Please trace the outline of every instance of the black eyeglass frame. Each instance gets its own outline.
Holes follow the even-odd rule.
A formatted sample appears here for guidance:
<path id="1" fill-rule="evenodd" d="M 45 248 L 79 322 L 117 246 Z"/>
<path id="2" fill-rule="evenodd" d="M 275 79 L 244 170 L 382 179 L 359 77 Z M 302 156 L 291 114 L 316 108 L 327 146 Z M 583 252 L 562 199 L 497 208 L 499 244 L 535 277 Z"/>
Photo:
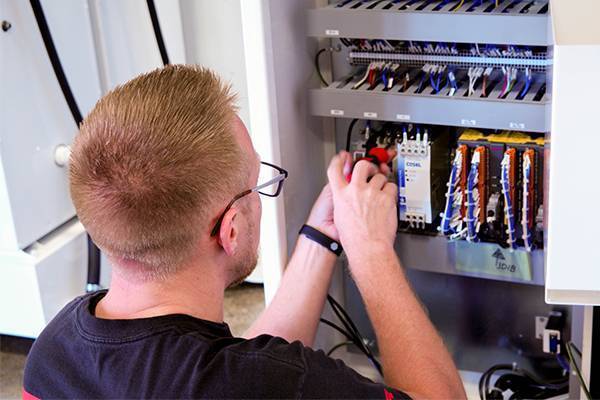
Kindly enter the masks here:
<path id="1" fill-rule="evenodd" d="M 270 197 L 277 197 L 281 192 L 283 187 L 283 183 L 288 176 L 288 172 L 282 168 L 273 164 L 267 162 L 261 161 L 261 165 L 265 165 L 275 169 L 280 173 L 276 177 L 251 189 L 249 189 L 235 196 L 229 203 L 219 217 L 214 227 L 211 232 L 211 237 L 216 236 L 220 229 L 223 219 L 226 214 L 236 201 L 254 192 Z M 259 190 L 272 185 L 278 182 L 278 186 L 274 194 L 265 193 Z"/>

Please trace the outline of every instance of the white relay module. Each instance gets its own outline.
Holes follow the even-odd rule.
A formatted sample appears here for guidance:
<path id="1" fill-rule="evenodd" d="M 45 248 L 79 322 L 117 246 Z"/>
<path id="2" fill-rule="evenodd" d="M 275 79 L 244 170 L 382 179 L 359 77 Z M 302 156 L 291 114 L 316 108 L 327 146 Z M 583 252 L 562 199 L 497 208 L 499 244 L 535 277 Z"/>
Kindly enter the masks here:
<path id="1" fill-rule="evenodd" d="M 397 144 L 397 157 L 396 162 L 399 192 L 399 217 L 400 221 L 407 222 L 411 228 L 424 228 L 424 224 L 432 224 L 431 179 L 431 147 L 426 129 L 422 137 L 418 132 L 414 139 L 409 139 L 405 131 L 402 142 Z"/>

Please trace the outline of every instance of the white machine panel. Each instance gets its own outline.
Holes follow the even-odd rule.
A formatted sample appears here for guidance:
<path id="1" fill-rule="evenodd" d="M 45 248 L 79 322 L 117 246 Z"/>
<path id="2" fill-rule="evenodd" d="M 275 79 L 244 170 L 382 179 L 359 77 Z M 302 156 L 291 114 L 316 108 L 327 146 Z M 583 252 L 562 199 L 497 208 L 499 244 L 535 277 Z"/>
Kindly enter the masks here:
<path id="1" fill-rule="evenodd" d="M 600 82 L 594 79 L 586 79 L 582 82 L 581 71 L 596 71 L 600 66 L 600 28 L 595 20 L 600 10 L 600 2 L 579 0 L 577 8 L 558 1 L 552 3 L 555 38 L 554 56 L 551 147 L 549 160 L 548 243 L 546 271 L 546 300 L 550 303 L 585 304 L 600 304 L 600 257 L 598 253 L 598 239 L 596 219 L 600 188 L 597 176 L 597 163 L 600 140 L 598 133 L 598 102 L 596 94 L 600 88 Z M 582 13 L 572 13 L 577 9 L 586 9 L 589 21 L 581 21 Z"/>
<path id="2" fill-rule="evenodd" d="M 6 13 L 3 17 L 12 22 L 12 28 L 4 33 L 0 46 L 2 57 L 2 72 L 0 76 L 2 95 L 0 142 L 0 161 L 3 165 L 5 182 L 0 188 L 7 191 L 13 221 L 0 220 L 0 226 L 13 225 L 19 249 L 24 248 L 73 217 L 75 213 L 69 195 L 67 180 L 67 170 L 54 164 L 54 151 L 58 145 L 71 143 L 76 132 L 76 128 L 51 66 L 29 2 L 19 2 L 0 0 L 0 8 Z M 60 13 L 66 13 L 73 24 L 69 24 L 69 35 L 78 37 L 77 45 L 69 47 L 62 39 L 55 44 L 62 53 L 66 69 L 80 71 L 72 75 L 79 86 L 72 85 L 84 112 L 88 110 L 100 93 L 95 63 L 91 33 L 89 29 L 89 18 L 82 2 L 69 1 L 71 7 L 47 7 L 49 25 L 56 21 L 52 16 L 56 8 L 60 8 Z M 54 29 L 58 38 L 67 33 L 63 28 Z"/>
<path id="3" fill-rule="evenodd" d="M 83 226 L 74 220 L 33 246 L 26 252 L 12 252 L 0 251 L 0 257 L 4 262 L 2 266 L 2 278 L 0 284 L 0 331 L 3 334 L 35 338 L 45 326 L 67 303 L 83 293 L 86 271 L 86 238 Z"/>

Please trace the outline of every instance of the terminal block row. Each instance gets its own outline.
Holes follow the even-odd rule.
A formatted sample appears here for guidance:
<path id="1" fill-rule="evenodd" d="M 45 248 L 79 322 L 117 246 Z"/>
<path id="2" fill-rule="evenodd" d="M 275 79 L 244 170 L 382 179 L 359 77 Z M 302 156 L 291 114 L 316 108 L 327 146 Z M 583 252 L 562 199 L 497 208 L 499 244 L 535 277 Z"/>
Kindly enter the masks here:
<path id="1" fill-rule="evenodd" d="M 528 251 L 543 247 L 543 156 L 544 142 L 543 138 L 535 138 L 525 133 L 508 131 L 497 134 L 487 134 L 474 130 L 466 130 L 460 136 L 451 161 L 451 168 L 448 180 L 444 211 L 441 215 L 440 231 L 450 239 L 474 242 L 493 242 L 512 249 L 523 248 Z"/>

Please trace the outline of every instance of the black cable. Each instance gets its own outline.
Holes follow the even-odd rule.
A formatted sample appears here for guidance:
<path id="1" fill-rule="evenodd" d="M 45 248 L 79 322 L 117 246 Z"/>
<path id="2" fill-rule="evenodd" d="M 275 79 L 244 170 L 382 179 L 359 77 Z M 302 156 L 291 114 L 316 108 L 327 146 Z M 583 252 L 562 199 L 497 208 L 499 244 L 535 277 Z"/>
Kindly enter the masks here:
<path id="1" fill-rule="evenodd" d="M 513 370 L 513 366 L 509 364 L 502 364 L 498 365 L 495 365 L 490 368 L 481 375 L 479 382 L 479 394 L 481 400 L 485 400 L 487 396 L 487 389 L 486 385 L 489 385 L 489 381 L 488 374 L 490 378 L 493 373 L 499 370 Z"/>
<path id="2" fill-rule="evenodd" d="M 346 328 L 346 330 L 352 337 L 349 338 L 365 355 L 378 371 L 379 373 L 383 375 L 381 365 L 377 359 L 376 359 L 371 350 L 365 343 L 364 338 L 360 333 L 358 329 L 348 314 L 344 309 L 329 293 L 327 298 L 332 309 L 338 318 Z"/>
<path id="3" fill-rule="evenodd" d="M 168 55 L 162 33 L 155 6 L 154 0 L 147 0 L 147 6 L 149 11 L 156 40 L 160 53 L 163 65 L 165 66 L 170 64 Z"/>
<path id="4" fill-rule="evenodd" d="M 342 315 L 336 306 L 330 300 L 330 305 L 339 320 L 341 321 L 345 328 L 346 332 L 349 332 L 355 344 L 370 360 L 374 357 L 372 353 L 368 347 L 364 342 L 362 335 L 358 331 L 353 325 L 353 323 L 349 322 L 347 318 Z"/>
<path id="5" fill-rule="evenodd" d="M 337 317 L 342 323 L 347 331 L 352 335 L 357 343 L 357 345 L 365 354 L 369 355 L 370 351 L 364 344 L 362 335 L 358 331 L 356 327 L 342 308 L 340 311 L 341 306 L 330 296 L 328 294 L 328 300 L 331 307 L 333 311 Z"/>
<path id="6" fill-rule="evenodd" d="M 333 309 L 338 309 L 344 317 L 350 326 L 350 331 L 355 333 L 358 337 L 362 339 L 363 337 L 360 333 L 358 329 L 350 317 L 345 310 L 332 296 L 328 294 L 328 300 Z"/>
<path id="7" fill-rule="evenodd" d="M 318 76 L 321 81 L 325 86 L 329 86 L 329 84 L 325 79 L 322 74 L 320 66 L 320 56 L 328 49 L 320 49 L 317 53 L 315 57 L 315 66 Z"/>
<path id="8" fill-rule="evenodd" d="M 347 134 L 346 147 L 346 151 L 349 152 L 350 152 L 351 141 L 351 137 L 353 129 L 358 120 L 359 119 L 353 119 L 350 124 L 348 128 Z"/>
<path id="9" fill-rule="evenodd" d="M 342 334 L 350 341 L 359 348 L 378 370 L 381 374 L 381 367 L 379 363 L 370 352 L 370 351 L 365 345 L 362 339 L 355 334 L 351 333 L 332 322 L 324 318 L 320 318 L 320 322 L 324 323 Z M 334 311 L 339 319 L 341 315 L 335 309 Z M 344 326 L 348 327 L 347 323 L 341 319 Z"/>
<path id="10" fill-rule="evenodd" d="M 587 399 L 592 399 L 590 392 L 584 380 L 578 365 L 574 359 L 572 354 L 573 350 L 577 352 L 581 358 L 581 352 L 575 345 L 575 344 L 569 341 L 566 346 L 567 354 L 579 381 L 581 389 L 584 393 Z"/>
<path id="11" fill-rule="evenodd" d="M 334 323 L 326 319 L 322 318 L 320 318 L 320 322 L 334 329 L 344 335 L 348 339 L 352 341 L 354 339 L 352 335 Z"/>
<path id="12" fill-rule="evenodd" d="M 490 385 L 493 374 L 498 371 L 505 370 L 510 371 L 510 374 L 517 375 L 529 380 L 532 386 L 533 385 L 541 390 L 552 391 L 559 391 L 564 389 L 568 384 L 568 376 L 556 381 L 543 381 L 526 370 L 517 367 L 509 364 L 501 364 L 493 366 L 482 374 L 479 381 L 479 394 L 481 400 L 486 400 L 491 392 Z M 516 388 L 512 388 L 514 392 Z"/>
<path id="13" fill-rule="evenodd" d="M 354 344 L 354 342 L 352 341 L 344 341 L 346 342 L 342 342 L 335 345 L 326 353 L 327 356 L 331 356 L 336 350 L 344 346 L 346 346 Z"/>
<path id="14" fill-rule="evenodd" d="M 43 9 L 39 0 L 30 0 L 30 3 L 52 67 L 70 111 L 78 129 L 83 119 L 72 91 L 65 74 L 63 68 L 44 14 Z M 87 290 L 94 290 L 98 287 L 100 279 L 100 250 L 93 242 L 90 236 L 87 234 L 88 254 L 88 263 Z"/>

